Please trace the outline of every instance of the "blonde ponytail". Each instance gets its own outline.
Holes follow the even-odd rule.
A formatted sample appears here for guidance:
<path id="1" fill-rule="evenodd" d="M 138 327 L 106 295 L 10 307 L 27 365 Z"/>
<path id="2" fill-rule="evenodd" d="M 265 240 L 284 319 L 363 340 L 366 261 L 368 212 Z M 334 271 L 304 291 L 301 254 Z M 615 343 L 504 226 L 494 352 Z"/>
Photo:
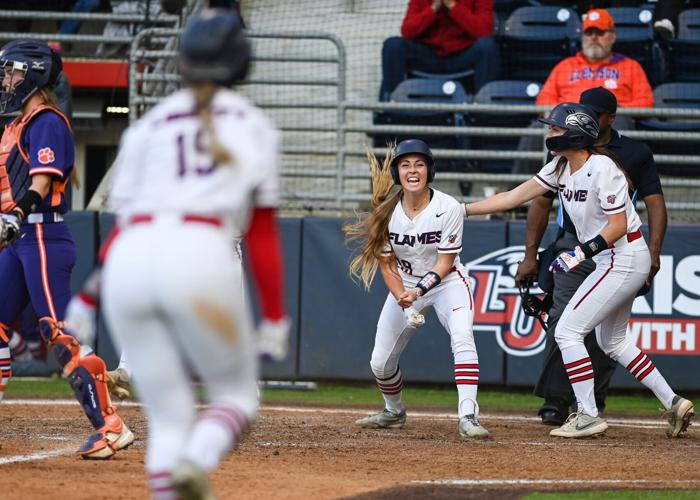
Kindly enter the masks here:
<path id="1" fill-rule="evenodd" d="M 370 167 L 372 187 L 372 212 L 359 214 L 357 223 L 343 225 L 343 230 L 346 235 L 346 244 L 358 240 L 364 240 L 351 261 L 349 268 L 350 275 L 361 282 L 365 288 L 369 289 L 378 269 L 380 260 L 393 257 L 393 253 L 388 256 L 381 256 L 388 244 L 389 223 L 394 210 L 401 198 L 402 192 L 399 187 L 395 188 L 390 166 L 394 145 L 389 150 L 381 166 L 375 155 L 367 147 L 367 156 Z"/>
<path id="2" fill-rule="evenodd" d="M 217 85 L 210 83 L 193 85 L 191 89 L 193 93 L 195 101 L 195 110 L 200 119 L 202 129 L 205 134 L 206 144 L 214 162 L 215 166 L 227 164 L 233 164 L 233 159 L 230 153 L 221 143 L 215 133 L 212 105 L 213 99 L 218 89 Z"/>

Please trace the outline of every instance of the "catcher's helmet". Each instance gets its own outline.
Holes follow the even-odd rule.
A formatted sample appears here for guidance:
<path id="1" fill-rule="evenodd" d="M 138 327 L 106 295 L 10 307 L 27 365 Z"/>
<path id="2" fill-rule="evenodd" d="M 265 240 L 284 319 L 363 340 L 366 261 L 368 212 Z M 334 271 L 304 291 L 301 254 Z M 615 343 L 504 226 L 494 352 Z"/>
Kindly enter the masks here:
<path id="1" fill-rule="evenodd" d="M 29 39 L 21 39 L 12 41 L 3 46 L 0 52 L 0 65 L 3 71 L 3 82 L 0 94 L 0 113 L 9 113 L 19 110 L 26 101 L 38 90 L 46 86 L 54 86 L 62 70 L 62 63 L 59 55 L 45 43 L 37 40 Z"/>
<path id="2" fill-rule="evenodd" d="M 589 108 L 583 105 L 574 103 L 562 103 L 553 108 L 548 117 L 543 119 L 539 119 L 540 122 L 551 125 L 563 128 L 568 130 L 562 135 L 553 137 L 548 137 L 545 142 L 547 148 L 551 151 L 558 151 L 582 149 L 593 145 L 598 137 L 599 129 L 598 117 L 596 113 Z"/>
<path id="3" fill-rule="evenodd" d="M 400 180 L 398 170 L 398 165 L 401 157 L 410 154 L 419 154 L 425 156 L 428 166 L 428 183 L 432 182 L 435 175 L 435 163 L 430 149 L 426 143 L 419 139 L 408 139 L 401 142 L 394 148 L 390 165 L 391 173 L 395 184 L 400 186 Z"/>
<path id="4" fill-rule="evenodd" d="M 542 316 L 547 313 L 551 307 L 553 298 L 551 294 L 546 294 L 543 299 L 531 294 L 529 289 L 532 285 L 532 282 L 528 280 L 523 280 L 519 286 L 519 292 L 521 299 L 521 306 L 524 313 L 528 316 L 534 317 L 538 319 L 545 330 L 548 328 Z"/>
<path id="5" fill-rule="evenodd" d="M 209 82 L 224 86 L 230 86 L 236 82 L 244 79 L 249 67 L 251 56 L 251 50 L 250 45 L 245 36 L 241 19 L 234 11 L 219 9 L 207 9 L 191 18 L 184 29 L 180 39 L 180 71 L 185 81 L 191 83 L 204 83 Z"/>

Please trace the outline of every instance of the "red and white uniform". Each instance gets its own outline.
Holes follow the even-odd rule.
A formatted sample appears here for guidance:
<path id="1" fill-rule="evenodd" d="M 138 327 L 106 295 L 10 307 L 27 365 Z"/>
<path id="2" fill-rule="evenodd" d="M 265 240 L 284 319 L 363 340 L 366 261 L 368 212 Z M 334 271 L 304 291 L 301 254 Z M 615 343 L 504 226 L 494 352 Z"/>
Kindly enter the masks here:
<path id="1" fill-rule="evenodd" d="M 436 265 L 438 254 L 454 254 L 453 269 L 438 285 L 414 302 L 414 308 L 420 311 L 432 306 L 440 322 L 450 335 L 452 352 L 455 358 L 455 377 L 458 388 L 469 389 L 469 394 L 460 395 L 459 416 L 478 413 L 476 402 L 476 391 L 479 375 L 479 368 L 473 334 L 474 305 L 467 271 L 460 261 L 459 254 L 462 248 L 462 239 L 464 215 L 462 205 L 449 195 L 433 189 L 431 201 L 425 209 L 412 219 L 407 216 L 401 203 L 397 204 L 389 224 L 389 245 L 386 249 L 386 254 L 392 251 L 396 254 L 398 270 L 406 289 L 413 289 L 420 278 Z M 402 411 L 403 406 L 392 397 L 403 385 L 402 377 L 398 367 L 399 358 L 416 329 L 408 326 L 403 309 L 399 306 L 395 297 L 389 292 L 379 319 L 371 361 L 371 367 L 390 411 Z"/>
<path id="2" fill-rule="evenodd" d="M 579 241 L 584 242 L 596 237 L 608 223 L 608 215 L 625 212 L 627 217 L 627 234 L 593 257 L 596 268 L 581 285 L 570 301 L 557 324 L 555 337 L 561 350 L 566 370 L 580 406 L 586 414 L 594 416 L 598 414 L 593 393 L 593 371 L 590 359 L 582 341 L 586 334 L 595 328 L 597 340 L 603 351 L 626 368 L 641 382 L 654 391 L 666 408 L 670 407 L 673 393 L 650 359 L 635 346 L 626 341 L 626 330 L 636 293 L 643 285 L 649 273 L 651 260 L 649 251 L 640 230 L 641 222 L 628 195 L 629 189 L 625 176 L 609 157 L 601 155 L 592 155 L 579 170 L 572 174 L 568 163 L 559 178 L 555 173 L 556 159 L 544 166 L 533 179 L 543 187 L 558 193 L 560 201 L 574 223 Z"/>
<path id="3" fill-rule="evenodd" d="M 108 204 L 116 213 L 121 231 L 111 246 L 103 270 L 102 298 L 110 330 L 127 355 L 139 395 L 146 404 L 149 418 L 148 472 L 170 471 L 177 461 L 191 459 L 211 471 L 257 412 L 257 356 L 252 340 L 253 324 L 241 294 L 242 271 L 231 240 L 246 230 L 253 208 L 276 207 L 279 199 L 278 171 L 278 132 L 263 113 L 231 90 L 218 90 L 211 105 L 215 135 L 232 156 L 231 165 L 215 165 L 206 147 L 208 136 L 195 113 L 193 95 L 186 89 L 171 95 L 136 122 L 125 133 L 116 163 Z M 206 387 L 209 406 L 196 420 L 195 396 L 188 377 L 192 369 Z"/>

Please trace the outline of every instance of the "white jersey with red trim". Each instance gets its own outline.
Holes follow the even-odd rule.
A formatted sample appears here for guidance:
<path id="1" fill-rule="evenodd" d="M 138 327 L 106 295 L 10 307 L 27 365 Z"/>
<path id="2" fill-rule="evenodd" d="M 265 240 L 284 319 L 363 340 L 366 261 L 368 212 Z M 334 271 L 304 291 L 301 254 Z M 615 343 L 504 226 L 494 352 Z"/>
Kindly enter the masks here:
<path id="1" fill-rule="evenodd" d="M 221 89 L 215 95 L 212 105 L 214 132 L 220 143 L 232 156 L 232 164 L 215 166 L 207 149 L 208 134 L 203 130 L 201 119 L 193 112 L 195 105 L 190 89 L 184 89 L 171 95 L 129 127 L 124 135 L 116 163 L 109 199 L 109 207 L 122 215 L 169 213 L 191 213 L 232 217 L 235 228 L 246 228 L 251 206 L 276 207 L 279 201 L 278 158 L 278 132 L 269 119 L 258 109 L 233 91 Z"/>
<path id="2" fill-rule="evenodd" d="M 641 221 L 629 197 L 628 183 L 621 169 L 607 156 L 593 154 L 579 170 L 572 174 L 568 162 L 558 179 L 555 172 L 558 158 L 554 159 L 543 167 L 533 179 L 543 187 L 559 194 L 559 199 L 575 227 L 579 241 L 585 242 L 598 235 L 608 223 L 607 215 L 626 212 L 627 218 L 627 233 L 633 233 L 641 227 Z"/>
<path id="3" fill-rule="evenodd" d="M 401 202 L 396 205 L 389 224 L 389 245 L 385 249 L 385 256 L 393 251 L 396 256 L 400 274 L 406 286 L 413 286 L 437 264 L 437 256 L 441 253 L 454 254 L 454 266 L 462 270 L 459 255 L 462 248 L 462 238 L 464 217 L 462 204 L 449 195 L 433 189 L 431 199 L 427 207 L 412 219 L 407 216 Z M 455 273 L 449 273 L 443 280 L 443 282 L 461 278 Z"/>

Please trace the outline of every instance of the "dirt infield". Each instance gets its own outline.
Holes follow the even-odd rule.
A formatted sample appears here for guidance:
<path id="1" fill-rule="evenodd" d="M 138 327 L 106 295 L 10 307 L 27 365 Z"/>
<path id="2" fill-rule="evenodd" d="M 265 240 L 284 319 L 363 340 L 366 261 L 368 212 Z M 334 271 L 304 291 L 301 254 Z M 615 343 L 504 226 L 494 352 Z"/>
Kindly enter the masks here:
<path id="1" fill-rule="evenodd" d="M 366 413 L 359 409 L 267 406 L 243 444 L 229 457 L 213 477 L 214 488 L 221 499 L 236 498 L 262 499 L 273 498 L 382 498 L 516 498 L 528 491 L 636 488 L 700 490 L 700 431 L 694 426 L 684 439 L 667 440 L 660 420 L 617 419 L 609 415 L 610 428 L 606 436 L 588 440 L 568 441 L 547 436 L 549 429 L 533 418 L 503 413 L 486 413 L 481 419 L 493 437 L 480 441 L 466 441 L 458 436 L 456 418 L 434 410 L 409 411 L 406 427 L 399 430 L 366 430 L 353 427 L 353 421 Z M 77 500 L 148 498 L 148 492 L 143 468 L 145 421 L 137 405 L 120 409 L 139 438 L 131 448 L 104 462 L 82 461 L 72 453 L 90 433 L 90 428 L 76 404 L 14 401 L 1 404 L 2 425 L 0 429 L 0 490 L 2 499 L 66 498 Z"/>

